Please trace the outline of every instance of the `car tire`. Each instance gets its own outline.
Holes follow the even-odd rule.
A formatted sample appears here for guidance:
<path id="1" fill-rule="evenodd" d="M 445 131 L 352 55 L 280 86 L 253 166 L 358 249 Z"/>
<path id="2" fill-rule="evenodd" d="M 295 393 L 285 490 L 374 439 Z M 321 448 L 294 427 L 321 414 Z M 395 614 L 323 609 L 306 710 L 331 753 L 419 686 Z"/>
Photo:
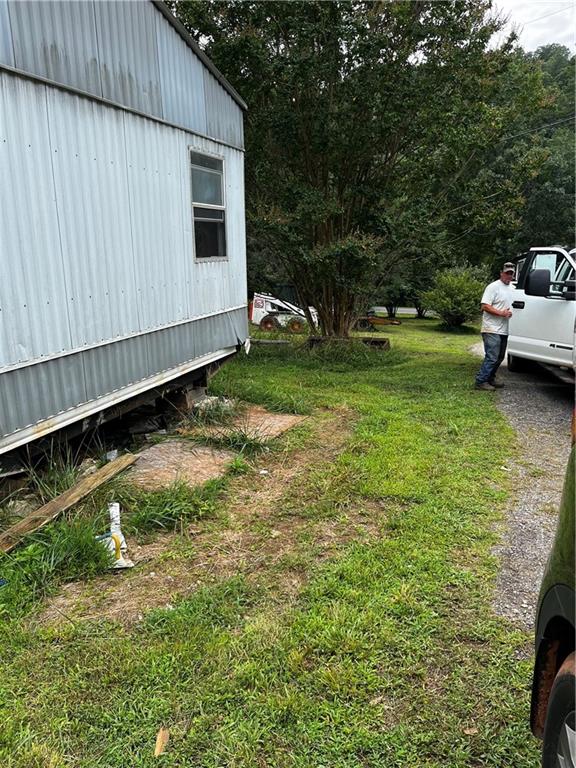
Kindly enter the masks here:
<path id="1" fill-rule="evenodd" d="M 260 321 L 259 326 L 260 330 L 269 332 L 280 329 L 280 324 L 276 317 L 272 315 L 267 315 Z"/>
<path id="2" fill-rule="evenodd" d="M 507 366 L 509 371 L 514 373 L 519 372 L 527 370 L 528 366 L 527 361 L 522 358 L 508 354 L 507 357 Z"/>
<path id="3" fill-rule="evenodd" d="M 542 768 L 576 768 L 576 738 L 575 705 L 576 653 L 572 652 L 563 663 L 556 676 L 551 690 L 548 704 L 544 734 Z"/>

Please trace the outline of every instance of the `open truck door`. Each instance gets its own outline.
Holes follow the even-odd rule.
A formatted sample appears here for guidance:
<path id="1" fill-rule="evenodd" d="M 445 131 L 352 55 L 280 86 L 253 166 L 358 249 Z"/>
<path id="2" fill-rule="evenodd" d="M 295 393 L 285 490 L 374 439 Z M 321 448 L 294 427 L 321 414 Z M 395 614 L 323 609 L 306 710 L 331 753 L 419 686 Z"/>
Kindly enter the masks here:
<path id="1" fill-rule="evenodd" d="M 510 320 L 510 332 L 508 344 L 508 364 L 511 371 L 519 368 L 523 360 L 532 360 L 544 365 L 572 369 L 574 348 L 574 328 L 576 316 L 576 272 L 575 251 L 568 252 L 561 247 L 540 247 L 532 249 L 518 261 L 518 277 L 512 309 L 513 314 Z"/>

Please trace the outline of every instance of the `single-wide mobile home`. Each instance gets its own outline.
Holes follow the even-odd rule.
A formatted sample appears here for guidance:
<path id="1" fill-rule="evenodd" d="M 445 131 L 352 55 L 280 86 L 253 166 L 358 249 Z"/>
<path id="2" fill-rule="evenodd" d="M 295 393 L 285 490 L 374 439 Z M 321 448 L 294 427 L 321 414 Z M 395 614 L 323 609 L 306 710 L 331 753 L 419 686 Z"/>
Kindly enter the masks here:
<path id="1" fill-rule="evenodd" d="M 89 424 L 104 411 L 191 373 L 199 373 L 233 353 L 247 338 L 243 156 L 243 113 L 246 105 L 162 3 L 150 1 L 23 2 L 0 0 L 0 454 L 75 422 Z"/>

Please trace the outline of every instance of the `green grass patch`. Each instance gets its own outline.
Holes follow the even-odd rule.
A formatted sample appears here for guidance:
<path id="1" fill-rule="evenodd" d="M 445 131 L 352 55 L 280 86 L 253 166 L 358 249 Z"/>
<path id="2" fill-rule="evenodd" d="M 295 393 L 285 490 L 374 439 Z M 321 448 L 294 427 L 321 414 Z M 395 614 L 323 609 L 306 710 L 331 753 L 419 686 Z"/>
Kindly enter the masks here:
<path id="1" fill-rule="evenodd" d="M 122 510 L 122 529 L 125 534 L 138 538 L 145 537 L 158 530 L 176 530 L 185 523 L 214 515 L 217 501 L 226 483 L 226 478 L 207 482 L 201 487 L 191 488 L 181 481 L 155 491 L 142 491 L 121 479 L 96 492 L 77 509 L 68 513 L 64 518 L 26 537 L 24 544 L 7 554 L 0 555 L 0 577 L 7 582 L 0 590 L 0 616 L 4 621 L 23 615 L 42 599 L 63 583 L 81 579 L 89 579 L 106 572 L 111 565 L 111 555 L 95 537 L 107 531 L 109 526 L 107 502 L 120 501 Z M 239 464 L 231 468 L 231 474 L 238 474 L 246 468 Z"/>
<path id="2" fill-rule="evenodd" d="M 51 441 L 50 446 L 42 457 L 29 465 L 28 470 L 31 490 L 35 492 L 42 503 L 46 503 L 74 486 L 79 478 L 80 470 L 78 457 L 74 455 L 70 447 L 65 445 L 61 446 Z"/>
<path id="3" fill-rule="evenodd" d="M 73 521 L 63 520 L 47 527 L 28 537 L 26 545 L 0 557 L 0 576 L 7 582 L 0 589 L 0 622 L 25 613 L 33 604 L 47 595 L 58 585 L 64 582 L 89 578 L 105 572 L 111 564 L 111 555 L 96 539 L 97 529 L 93 521 L 78 519 Z"/>
<path id="4" fill-rule="evenodd" d="M 131 630 L 97 620 L 53 629 L 35 629 L 20 620 L 0 624 L 5 663 L 0 684 L 0 711 L 4 724 L 0 761 L 11 768 L 78 766 L 82 768 L 143 768 L 154 766 L 314 768 L 535 768 L 539 748 L 529 733 L 530 637 L 494 615 L 491 604 L 497 566 L 491 554 L 495 525 L 506 502 L 506 474 L 501 468 L 514 448 L 513 434 L 495 408 L 493 397 L 472 389 L 477 361 L 466 352 L 470 337 L 443 333 L 430 322 L 405 321 L 386 330 L 393 349 L 362 365 L 301 355 L 297 347 L 256 347 L 221 370 L 212 382 L 213 391 L 263 403 L 272 392 L 284 406 L 294 398 L 313 415 L 315 441 L 332 439 L 321 430 L 326 409 L 348 409 L 356 415 L 354 433 L 337 456 L 310 466 L 305 476 L 286 489 L 273 518 L 285 525 L 292 517 L 303 527 L 299 549 L 253 575 L 217 579 L 167 609 L 153 611 Z M 383 520 L 367 539 L 343 541 L 335 557 L 317 561 L 314 533 L 337 519 L 339 526 L 369 513 L 377 505 Z M 307 579 L 297 598 L 280 604 L 278 581 L 290 567 Z M 161 761 L 153 757 L 155 734 L 162 724 L 171 728 L 171 741 Z M 239 504 L 230 485 L 217 504 Z M 286 462 L 292 450 L 306 450 L 297 443 L 287 443 Z"/>

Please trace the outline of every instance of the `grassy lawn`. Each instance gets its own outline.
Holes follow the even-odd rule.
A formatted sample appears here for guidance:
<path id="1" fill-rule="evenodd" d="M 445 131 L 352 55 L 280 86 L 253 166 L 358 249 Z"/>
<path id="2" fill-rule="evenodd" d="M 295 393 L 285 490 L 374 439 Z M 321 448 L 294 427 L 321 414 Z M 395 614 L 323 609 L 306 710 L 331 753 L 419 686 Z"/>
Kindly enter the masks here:
<path id="1" fill-rule="evenodd" d="M 492 613 L 491 600 L 497 564 L 489 552 L 497 537 L 493 530 L 507 502 L 506 473 L 502 468 L 514 448 L 514 439 L 489 394 L 471 389 L 477 361 L 465 350 L 477 337 L 441 333 L 433 321 L 404 321 L 402 326 L 386 328 L 392 351 L 306 352 L 289 347 L 257 346 L 221 370 L 212 383 L 214 393 L 231 395 L 275 409 L 309 414 L 306 422 L 219 485 L 205 531 L 216 543 L 231 532 L 251 545 L 235 567 L 214 572 L 169 609 L 155 609 L 130 626 L 94 619 L 43 625 L 34 620 L 37 602 L 11 617 L 6 611 L 0 632 L 2 662 L 0 764 L 6 768 L 140 768 L 157 765 L 178 767 L 411 768 L 535 768 L 539 749 L 528 730 L 531 638 Z M 163 724 L 171 730 L 169 746 L 160 758 L 152 757 L 156 733 Z M 198 544 L 177 541 L 174 555 L 194 561 Z M 272 498 L 267 488 L 283 477 Z"/>

